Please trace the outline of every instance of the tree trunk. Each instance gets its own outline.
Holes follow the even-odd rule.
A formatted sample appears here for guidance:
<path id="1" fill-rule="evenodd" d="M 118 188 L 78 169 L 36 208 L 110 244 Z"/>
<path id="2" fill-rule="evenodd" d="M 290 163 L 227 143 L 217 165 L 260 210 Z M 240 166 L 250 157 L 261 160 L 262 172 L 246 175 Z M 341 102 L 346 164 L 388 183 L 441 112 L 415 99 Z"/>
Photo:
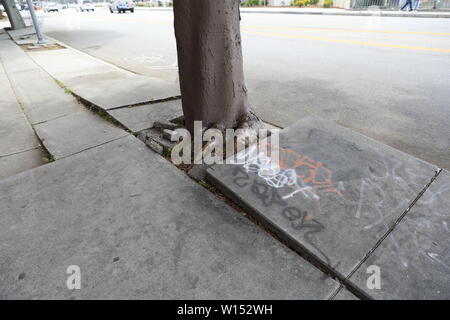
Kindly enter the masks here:
<path id="1" fill-rule="evenodd" d="M 15 6 L 15 2 L 12 0 L 3 0 L 1 1 L 5 10 L 11 25 L 11 29 L 16 30 L 14 29 L 18 29 L 25 28 L 26 27 L 25 23 L 17 8 Z"/>
<path id="2" fill-rule="evenodd" d="M 174 0 L 175 33 L 177 44 L 180 84 L 183 109 L 186 127 L 192 134 L 194 121 L 203 121 L 203 127 L 236 128 L 241 120 L 247 117 L 250 111 L 246 88 L 244 81 L 240 26 L 239 0 Z"/>

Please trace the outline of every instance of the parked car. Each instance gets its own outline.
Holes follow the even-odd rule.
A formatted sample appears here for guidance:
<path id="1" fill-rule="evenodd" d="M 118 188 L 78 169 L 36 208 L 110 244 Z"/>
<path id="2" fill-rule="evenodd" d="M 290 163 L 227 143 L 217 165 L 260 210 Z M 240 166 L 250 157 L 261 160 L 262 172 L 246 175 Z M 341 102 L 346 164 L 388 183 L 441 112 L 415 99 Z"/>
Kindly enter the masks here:
<path id="1" fill-rule="evenodd" d="M 111 13 L 113 13 L 116 11 L 119 13 L 124 13 L 127 11 L 134 12 L 135 4 L 133 1 L 127 0 L 112 0 L 110 3 L 109 8 Z"/>
<path id="2" fill-rule="evenodd" d="M 43 8 L 45 12 L 59 12 L 60 5 L 54 2 L 47 2 L 44 6 Z"/>
<path id="3" fill-rule="evenodd" d="M 21 10 L 29 10 L 28 4 L 25 2 L 21 2 L 20 4 Z"/>
<path id="4" fill-rule="evenodd" d="M 43 2 L 34 2 L 33 1 L 35 10 L 42 10 L 43 6 Z"/>
<path id="5" fill-rule="evenodd" d="M 19 11 L 25 10 L 29 10 L 29 8 L 28 3 L 25 2 L 21 2 L 20 5 L 21 10 Z M 43 8 L 40 5 L 40 3 L 34 2 L 33 2 L 35 10 L 39 10 Z"/>
<path id="6" fill-rule="evenodd" d="M 94 6 L 92 2 L 93 1 L 88 0 L 84 0 L 80 2 L 79 2 L 76 7 L 77 11 L 82 11 L 80 12 L 89 11 L 94 11 Z"/>

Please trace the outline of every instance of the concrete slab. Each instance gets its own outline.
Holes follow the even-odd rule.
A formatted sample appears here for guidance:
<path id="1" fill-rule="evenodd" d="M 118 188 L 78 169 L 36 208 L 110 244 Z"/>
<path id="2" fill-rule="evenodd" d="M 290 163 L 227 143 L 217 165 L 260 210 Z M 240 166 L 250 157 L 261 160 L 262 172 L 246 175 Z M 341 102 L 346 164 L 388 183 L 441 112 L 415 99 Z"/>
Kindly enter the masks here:
<path id="1" fill-rule="evenodd" d="M 136 138 L 129 136 L 110 143 L 27 172 L 0 182 L 0 297 L 4 299 L 252 299 L 324 299 L 337 284 L 257 227 L 149 149 Z M 81 271 L 81 290 L 69 291 L 66 287 L 67 276 L 66 271 L 69 265 L 78 265 Z"/>
<path id="2" fill-rule="evenodd" d="M 8 120 L 4 118 L 0 118 L 0 156 L 4 156 L 17 153 L 36 148 L 39 144 L 34 132 L 29 124 L 25 118 L 21 118 L 14 120 Z"/>
<path id="3" fill-rule="evenodd" d="M 59 159 L 105 143 L 129 135 L 126 131 L 122 130 L 91 112 L 82 110 L 73 114 L 35 125 L 35 129 L 42 142 L 50 153 L 55 159 Z"/>
<path id="4" fill-rule="evenodd" d="M 66 93 L 46 72 L 39 68 L 37 69 L 10 73 L 10 79 L 14 86 L 17 95 L 26 113 L 29 120 L 34 124 L 36 124 L 77 112 L 82 109 L 77 100 L 70 93 Z"/>
<path id="5" fill-rule="evenodd" d="M 143 105 L 130 108 L 125 108 L 110 110 L 107 112 L 115 119 L 130 130 L 134 132 L 138 132 L 147 129 L 152 128 L 155 121 L 161 121 L 173 119 L 179 117 L 183 114 L 182 111 L 181 100 L 179 99 L 165 102 Z"/>
<path id="6" fill-rule="evenodd" d="M 79 96 L 93 104 L 105 110 L 148 102 L 161 100 L 180 95 L 178 83 L 151 77 L 138 75 L 124 70 L 69 48 L 64 50 L 44 51 L 29 53 L 35 62 Z"/>
<path id="7" fill-rule="evenodd" d="M 162 100 L 173 97 L 179 96 L 178 84 L 164 80 L 136 75 L 128 75 L 123 77 L 121 72 L 111 71 L 113 72 L 90 75 L 66 80 L 63 83 L 76 94 L 91 103 L 105 110 L 126 106 L 148 102 Z"/>
<path id="8" fill-rule="evenodd" d="M 76 112 L 80 110 L 80 106 L 74 97 L 65 93 L 63 89 L 56 83 L 54 79 L 33 62 L 22 49 L 10 41 L 7 44 L 0 47 L 6 51 L 0 51 L 0 55 L 4 60 L 4 64 L 10 80 L 14 87 L 15 93 L 20 101 L 25 111 L 30 122 L 34 124 L 46 121 Z"/>
<path id="9" fill-rule="evenodd" d="M 28 27 L 15 30 L 7 30 L 6 32 L 13 38 L 29 35 L 31 35 L 35 34 L 35 30 L 33 26 L 30 26 Z"/>
<path id="10" fill-rule="evenodd" d="M 2 64 L 0 63 L 0 128 L 0 157 L 17 153 L 32 149 L 37 147 L 39 143 L 32 129 L 25 116 L 22 112 L 19 105 L 15 94 L 10 85 L 9 79 L 4 71 Z"/>
<path id="11" fill-rule="evenodd" d="M 443 171 L 403 219 L 351 278 L 352 281 L 368 294 L 377 299 L 406 299 L 419 300 L 430 299 L 434 300 L 441 299 L 450 300 L 450 172 Z M 373 264 L 380 267 L 381 289 L 368 289 L 366 285 L 367 278 L 366 269 Z"/>
<path id="12" fill-rule="evenodd" d="M 25 71 L 34 70 L 38 68 L 38 67 L 32 60 L 27 57 L 26 53 L 11 40 L 0 41 L 0 57 L 3 63 L 4 67 L 8 74 L 20 71 Z"/>
<path id="13" fill-rule="evenodd" d="M 11 86 L 8 78 L 4 70 L 1 59 L 0 61 L 0 109 L 1 119 L 7 121 L 11 120 L 15 120 L 19 118 L 23 118 L 25 119 L 23 114 L 20 109 L 17 99 Z"/>
<path id="14" fill-rule="evenodd" d="M 46 68 L 44 69 L 55 78 L 59 79 L 61 81 L 66 81 L 67 79 L 76 78 L 81 76 L 85 76 L 90 74 L 105 73 L 109 72 L 113 70 L 122 71 L 121 69 L 107 64 L 97 59 L 90 57 L 85 54 L 69 49 L 60 49 L 62 50 L 48 51 L 41 51 L 29 52 L 30 57 L 39 65 Z M 67 61 L 71 61 L 71 63 L 67 63 Z"/>
<path id="15" fill-rule="evenodd" d="M 0 61 L 0 148 L 0 180 L 26 170 L 42 165 L 44 156 L 41 150 L 38 148 L 39 142 L 25 116 L 21 110 L 14 92 L 11 87 L 9 80 Z"/>
<path id="16" fill-rule="evenodd" d="M 19 173 L 42 165 L 46 163 L 44 159 L 45 155 L 41 148 L 36 148 L 31 150 L 7 156 L 0 157 L 0 180 L 14 175 Z"/>
<path id="17" fill-rule="evenodd" d="M 6 45 L 0 44 L 1 48 L 0 53 L 10 80 L 14 86 L 16 94 L 26 112 L 29 119 L 32 123 L 38 123 L 78 111 L 79 107 L 77 101 L 69 95 L 64 94 L 64 90 L 57 85 L 54 80 L 30 59 L 25 52 L 11 41 L 6 41 Z"/>
<path id="18" fill-rule="evenodd" d="M 8 34 L 4 33 L 0 33 L 0 40 L 10 40 L 10 36 L 9 38 Z"/>
<path id="19" fill-rule="evenodd" d="M 435 167 L 349 130 L 334 123 L 308 117 L 297 122 L 280 133 L 280 173 L 274 176 L 268 175 L 263 159 L 256 158 L 250 160 L 244 165 L 217 165 L 208 170 L 208 180 L 243 206 L 253 215 L 295 247 L 307 253 L 314 259 L 326 266 L 342 277 L 348 276 L 389 229 L 435 174 Z"/>

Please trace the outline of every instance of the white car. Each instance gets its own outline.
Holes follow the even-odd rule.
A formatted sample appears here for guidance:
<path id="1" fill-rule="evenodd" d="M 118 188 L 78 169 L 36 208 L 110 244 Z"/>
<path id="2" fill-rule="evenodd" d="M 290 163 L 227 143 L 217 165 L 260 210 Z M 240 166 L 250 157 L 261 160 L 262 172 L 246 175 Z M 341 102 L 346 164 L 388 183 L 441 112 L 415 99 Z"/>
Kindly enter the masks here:
<path id="1" fill-rule="evenodd" d="M 83 0 L 82 2 L 78 3 L 76 7 L 77 11 L 82 11 L 80 12 L 89 11 L 94 11 L 94 6 L 92 2 L 93 1 L 87 0 Z"/>
<path id="2" fill-rule="evenodd" d="M 47 2 L 44 6 L 44 8 L 43 8 L 45 12 L 59 12 L 60 6 L 60 5 L 54 2 Z"/>

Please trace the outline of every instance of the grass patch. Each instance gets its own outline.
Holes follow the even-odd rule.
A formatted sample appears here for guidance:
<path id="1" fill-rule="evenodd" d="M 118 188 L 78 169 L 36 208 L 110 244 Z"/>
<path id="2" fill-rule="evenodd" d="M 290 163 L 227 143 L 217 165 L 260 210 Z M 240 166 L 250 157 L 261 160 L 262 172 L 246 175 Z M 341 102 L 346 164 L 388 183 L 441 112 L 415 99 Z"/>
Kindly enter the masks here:
<path id="1" fill-rule="evenodd" d="M 65 93 L 68 94 L 72 95 L 72 91 L 65 86 L 64 83 L 63 83 L 60 81 L 56 79 L 55 80 L 55 81 L 59 87 L 62 87 L 60 88 L 64 89 Z"/>

